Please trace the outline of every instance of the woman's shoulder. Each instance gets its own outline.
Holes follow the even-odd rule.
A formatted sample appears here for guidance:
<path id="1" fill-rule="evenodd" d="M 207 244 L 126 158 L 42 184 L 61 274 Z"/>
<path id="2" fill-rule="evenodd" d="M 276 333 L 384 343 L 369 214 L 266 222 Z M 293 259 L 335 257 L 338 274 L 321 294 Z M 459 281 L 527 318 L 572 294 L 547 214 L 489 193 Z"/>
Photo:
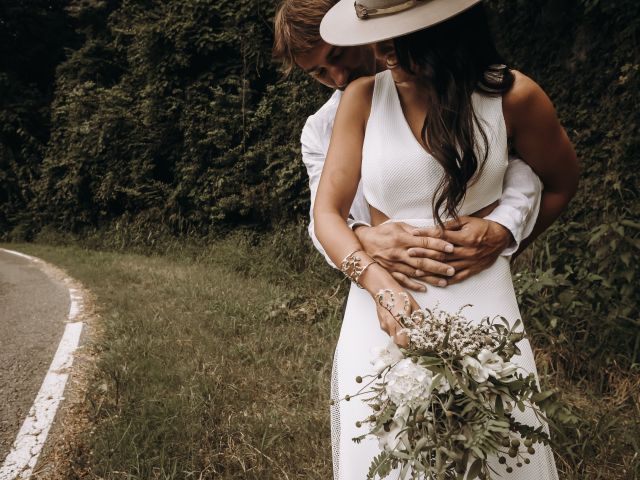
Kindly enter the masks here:
<path id="1" fill-rule="evenodd" d="M 371 100 L 376 80 L 376 76 L 367 76 L 358 78 L 349 83 L 344 92 L 343 101 L 345 97 L 352 97 L 358 100 Z"/>
<path id="2" fill-rule="evenodd" d="M 375 75 L 368 77 L 362 77 L 354 80 L 347 86 L 341 99 L 339 109 L 349 111 L 353 114 L 358 112 L 366 120 L 369 116 L 375 83 Z"/>
<path id="3" fill-rule="evenodd" d="M 550 100 L 542 88 L 532 79 L 526 75 L 516 70 L 510 70 L 514 76 L 514 81 L 510 90 L 503 94 L 502 101 L 502 106 L 508 133 L 510 137 L 518 127 L 533 120 L 541 120 L 550 115 L 555 118 L 555 110 Z"/>

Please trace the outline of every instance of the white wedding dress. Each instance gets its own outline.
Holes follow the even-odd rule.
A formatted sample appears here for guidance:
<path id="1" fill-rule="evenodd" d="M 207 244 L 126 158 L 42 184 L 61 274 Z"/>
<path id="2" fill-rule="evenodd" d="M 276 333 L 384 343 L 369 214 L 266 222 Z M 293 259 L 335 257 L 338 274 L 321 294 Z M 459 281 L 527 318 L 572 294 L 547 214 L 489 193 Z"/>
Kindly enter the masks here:
<path id="1" fill-rule="evenodd" d="M 370 115 L 367 125 L 362 158 L 362 186 L 367 202 L 393 221 L 400 221 L 417 226 L 433 225 L 431 203 L 443 171 L 435 159 L 427 153 L 414 136 L 404 116 L 390 70 L 376 75 Z M 374 373 L 370 363 L 372 346 L 385 346 L 390 338 L 379 326 L 374 301 L 369 293 L 352 285 L 334 358 L 330 396 L 337 402 L 331 408 L 331 416 L 334 480 L 365 480 L 372 458 L 380 453 L 377 440 L 369 438 L 356 445 L 351 439 L 366 432 L 366 426 L 356 428 L 356 421 L 364 419 L 373 412 L 358 396 L 349 401 L 336 401 L 347 394 L 355 394 L 362 385 L 355 382 L 355 376 Z M 422 308 L 438 305 L 443 310 L 456 311 L 465 304 L 473 304 L 464 311 L 467 318 L 476 320 L 501 315 L 512 321 L 521 318 L 514 291 L 508 258 L 501 255 L 490 268 L 460 283 L 442 288 L 429 286 L 426 293 L 411 293 Z M 502 98 L 474 93 L 472 100 L 489 142 L 488 158 L 480 175 L 469 187 L 458 215 L 468 215 L 499 199 L 502 192 L 503 178 L 508 159 L 506 130 L 502 110 Z M 509 474 L 496 458 L 490 458 L 490 464 L 500 475 L 500 479 L 523 480 L 558 480 L 552 449 L 535 443 L 536 452 L 529 463 L 518 469 L 512 461 L 513 473 Z M 519 343 L 522 354 L 513 361 L 528 371 L 538 375 L 529 341 L 525 340 Z M 533 412 L 528 410 L 522 413 L 515 409 L 514 414 L 519 421 L 535 426 L 539 424 Z M 389 478 L 396 479 L 400 475 L 396 470 Z M 476 131 L 476 144 L 483 142 Z"/>

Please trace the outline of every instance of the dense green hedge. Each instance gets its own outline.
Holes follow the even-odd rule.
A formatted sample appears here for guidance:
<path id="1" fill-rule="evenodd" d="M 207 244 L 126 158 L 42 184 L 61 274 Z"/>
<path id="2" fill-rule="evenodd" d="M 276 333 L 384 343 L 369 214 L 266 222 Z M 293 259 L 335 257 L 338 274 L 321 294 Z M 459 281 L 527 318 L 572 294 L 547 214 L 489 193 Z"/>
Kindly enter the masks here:
<path id="1" fill-rule="evenodd" d="M 604 365 L 627 366 L 640 360 L 640 335 L 638 254 L 640 247 L 640 49 L 638 45 L 640 30 L 640 2 L 629 0 L 599 0 L 531 2 L 505 0 L 497 6 L 502 10 L 499 18 L 507 35 L 500 36 L 503 49 L 519 68 L 540 82 L 556 105 L 563 123 L 576 147 L 582 166 L 582 176 L 579 191 L 566 214 L 553 225 L 539 249 L 535 267 L 518 277 L 517 286 L 526 315 L 547 338 L 550 345 L 562 350 L 570 371 L 602 378 L 607 375 Z"/>
<path id="2" fill-rule="evenodd" d="M 209 1 L 107 2 L 71 1 L 68 11 L 84 41 L 56 69 L 56 96 L 51 106 L 52 130 L 41 167 L 42 180 L 35 185 L 34 210 L 41 215 L 34 226 L 49 224 L 74 231 L 87 226 L 98 226 L 124 215 L 144 212 L 152 221 L 166 223 L 174 232 L 208 232 L 212 226 L 251 222 L 269 224 L 272 218 L 292 217 L 303 210 L 305 199 L 303 173 L 297 159 L 300 124 L 314 106 L 309 104 L 310 97 L 319 102 L 325 94 L 305 81 L 281 82 L 270 57 L 272 4 L 264 2 Z"/>
<path id="3" fill-rule="evenodd" d="M 241 224 L 268 227 L 305 217 L 308 205 L 306 176 L 300 161 L 298 139 L 305 117 L 316 109 L 331 93 L 298 75 L 284 82 L 270 58 L 274 1 L 246 0 L 51 0 L 9 1 L 0 3 L 0 44 L 4 49 L 0 73 L 0 235 L 6 238 L 31 237 L 44 227 L 75 233 L 129 221 L 178 234 L 203 234 Z M 637 285 L 640 205 L 638 201 L 640 56 L 639 52 L 640 4 L 637 0 L 491 0 L 497 39 L 511 64 L 537 80 L 552 98 L 584 165 L 580 191 L 569 210 L 544 238 L 534 268 L 517 279 L 526 313 L 553 342 L 563 343 L 575 353 L 575 368 L 591 369 L 604 354 L 608 362 L 638 360 L 640 347 Z"/>

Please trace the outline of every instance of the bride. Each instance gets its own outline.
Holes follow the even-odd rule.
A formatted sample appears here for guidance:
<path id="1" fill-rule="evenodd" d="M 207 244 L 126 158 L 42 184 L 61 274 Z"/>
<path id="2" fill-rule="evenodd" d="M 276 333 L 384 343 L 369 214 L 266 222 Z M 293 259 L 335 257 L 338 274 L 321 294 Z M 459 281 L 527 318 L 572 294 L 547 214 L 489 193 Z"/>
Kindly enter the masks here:
<path id="1" fill-rule="evenodd" d="M 398 344 L 404 341 L 390 312 L 377 305 L 373 297 L 384 288 L 400 293 L 404 289 L 387 271 L 364 252 L 352 230 L 345 224 L 360 178 L 374 224 L 403 221 L 419 228 L 436 225 L 491 205 L 500 197 L 510 144 L 542 179 L 552 169 L 562 169 L 575 192 L 578 167 L 575 152 L 547 96 L 537 84 L 521 73 L 508 69 L 494 47 L 480 0 L 358 0 L 341 0 L 324 17 L 320 31 L 325 41 L 337 45 L 375 44 L 376 57 L 385 61 L 388 69 L 372 77 L 355 80 L 347 87 L 337 112 L 331 142 L 315 202 L 314 215 L 316 234 L 329 256 L 353 281 L 335 355 L 332 382 L 332 398 L 336 400 L 359 390 L 354 377 L 372 373 L 371 348 L 385 345 L 390 335 Z M 436 306 L 454 312 L 467 303 L 473 306 L 465 310 L 467 318 L 476 320 L 501 315 L 513 322 L 520 317 L 507 257 L 501 257 L 487 270 L 458 284 L 443 288 L 433 286 L 409 296 L 412 309 Z M 337 480 L 365 480 L 372 458 L 379 453 L 379 446 L 373 438 L 356 445 L 351 439 L 364 433 L 355 423 L 371 414 L 368 406 L 357 397 L 336 403 L 332 412 L 332 439 L 334 451 L 334 475 Z M 552 450 L 541 445 L 528 463 L 510 471 L 494 457 L 489 465 L 505 479 L 545 480 L 558 478 Z M 519 344 L 522 354 L 513 360 L 526 370 L 538 375 L 528 339 Z M 515 420 L 535 426 L 540 425 L 532 411 L 514 412 Z M 552 209 L 557 201 L 553 185 L 545 185 L 542 202 Z"/>

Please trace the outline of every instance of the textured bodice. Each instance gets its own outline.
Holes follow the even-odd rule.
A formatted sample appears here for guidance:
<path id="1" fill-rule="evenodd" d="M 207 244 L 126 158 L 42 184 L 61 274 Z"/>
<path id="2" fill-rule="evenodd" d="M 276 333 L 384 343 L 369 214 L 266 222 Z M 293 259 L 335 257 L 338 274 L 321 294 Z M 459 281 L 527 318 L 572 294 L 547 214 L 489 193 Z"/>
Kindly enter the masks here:
<path id="1" fill-rule="evenodd" d="M 391 219 L 432 219 L 432 201 L 444 171 L 434 157 L 427 152 L 414 136 L 403 112 L 391 72 L 387 70 L 376 75 L 370 115 L 367 124 L 362 157 L 362 183 L 364 195 L 368 203 Z M 507 134 L 502 109 L 502 98 L 473 93 L 472 98 L 474 109 L 488 140 L 488 156 L 481 174 L 471 182 L 464 199 L 458 207 L 458 215 L 468 215 L 499 199 L 501 195 L 503 180 L 508 160 Z M 482 160 L 484 149 L 482 136 L 476 126 L 476 154 Z"/>

